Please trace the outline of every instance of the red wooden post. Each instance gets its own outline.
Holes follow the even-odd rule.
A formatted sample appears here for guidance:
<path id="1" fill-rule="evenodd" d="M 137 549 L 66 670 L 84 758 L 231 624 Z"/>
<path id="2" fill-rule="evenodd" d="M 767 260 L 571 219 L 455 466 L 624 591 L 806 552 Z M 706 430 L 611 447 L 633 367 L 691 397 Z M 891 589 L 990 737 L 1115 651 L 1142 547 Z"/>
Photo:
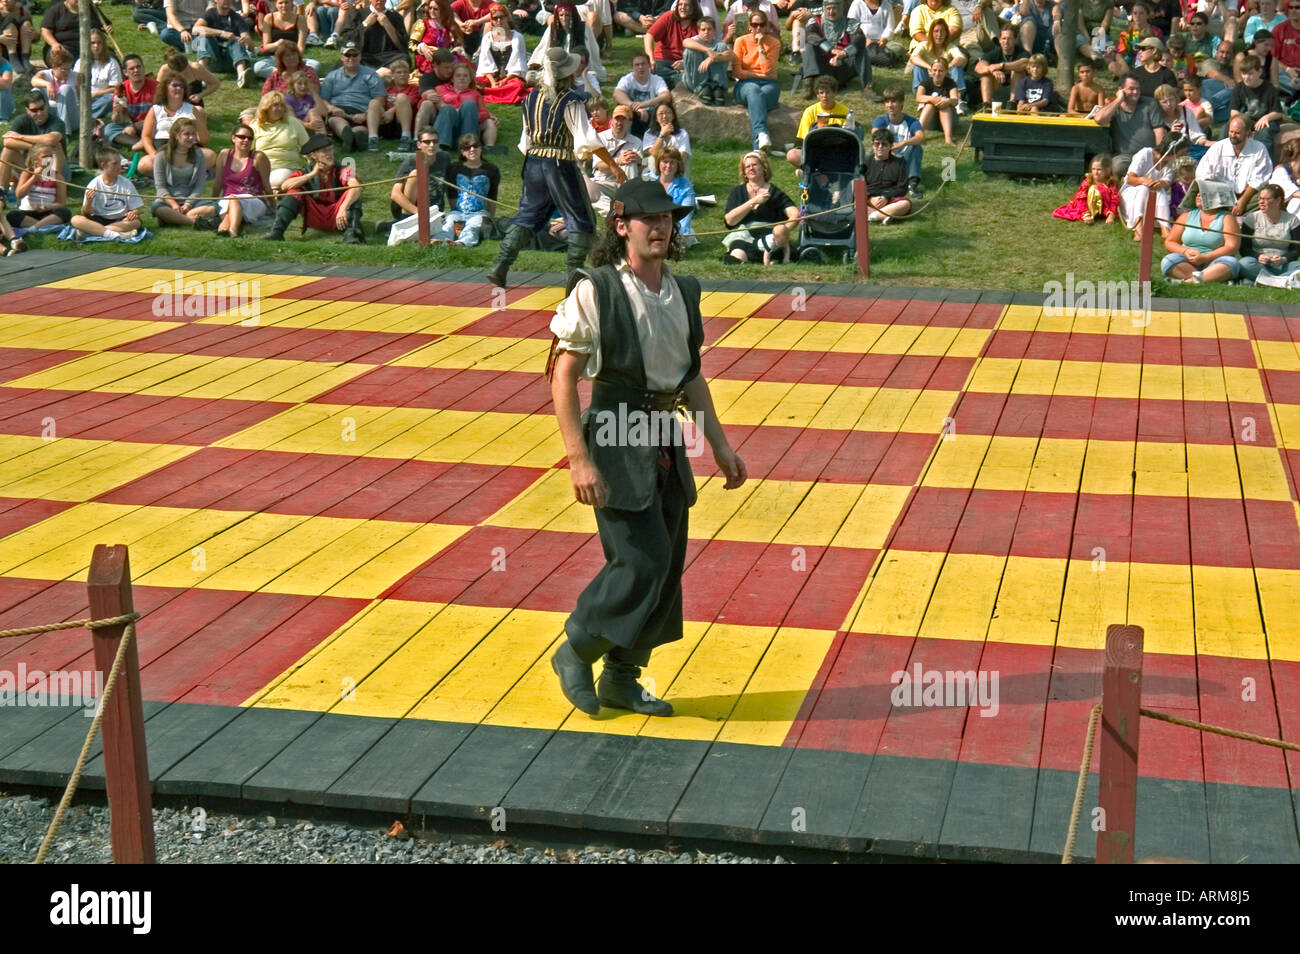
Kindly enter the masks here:
<path id="1" fill-rule="evenodd" d="M 428 172 L 425 154 L 417 145 L 416 157 L 417 196 L 418 232 L 418 241 L 421 248 L 428 248 L 430 241 L 428 187 Z"/>
<path id="2" fill-rule="evenodd" d="M 865 179 L 861 178 L 855 178 L 853 184 L 856 248 L 857 252 L 857 273 L 859 277 L 865 279 L 869 277 L 869 264 L 870 256 L 867 212 L 868 204 Z"/>
<path id="3" fill-rule="evenodd" d="M 155 850 L 151 795 L 145 741 L 137 642 L 133 640 L 126 653 L 113 694 L 105 707 L 101 726 L 106 786 L 111 812 L 111 841 L 115 863 L 155 863 Z M 88 580 L 90 614 L 93 619 L 114 617 L 134 611 L 127 546 L 95 545 Z M 124 624 L 91 630 L 96 668 L 108 679 L 124 630 Z"/>
<path id="4" fill-rule="evenodd" d="M 1156 193 L 1155 189 L 1149 189 L 1143 218 L 1138 279 L 1139 283 L 1146 283 L 1150 281 L 1152 264 L 1156 209 Z"/>
<path id="5" fill-rule="evenodd" d="M 1104 828 L 1097 834 L 1096 863 L 1132 863 L 1134 859 L 1143 645 L 1143 629 L 1137 626 L 1112 625 L 1107 628 L 1100 744 L 1099 804 L 1103 812 Z"/>

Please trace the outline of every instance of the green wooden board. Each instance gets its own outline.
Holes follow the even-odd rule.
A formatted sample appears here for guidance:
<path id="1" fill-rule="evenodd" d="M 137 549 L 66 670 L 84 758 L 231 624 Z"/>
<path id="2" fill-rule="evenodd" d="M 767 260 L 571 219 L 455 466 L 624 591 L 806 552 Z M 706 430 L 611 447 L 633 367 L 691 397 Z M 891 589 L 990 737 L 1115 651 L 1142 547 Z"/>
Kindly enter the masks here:
<path id="1" fill-rule="evenodd" d="M 709 748 L 710 743 L 637 737 L 634 744 L 586 808 L 584 815 L 584 827 L 607 831 L 658 834 L 667 834 L 669 819 Z"/>
<path id="2" fill-rule="evenodd" d="M 790 759 L 759 826 L 757 836 L 761 843 L 778 845 L 805 846 L 838 851 L 863 851 L 866 847 L 866 839 L 849 837 L 849 832 L 870 768 L 872 756 L 855 753 L 796 749 Z"/>
<path id="3" fill-rule="evenodd" d="M 503 803 L 508 820 L 528 824 L 543 824 L 577 828 L 582 827 L 586 808 L 635 743 L 634 737 L 574 732 L 556 732 L 510 790 Z"/>
<path id="4" fill-rule="evenodd" d="M 742 841 L 756 841 L 758 829 L 794 750 L 784 747 L 714 743 L 701 763 L 669 820 L 669 834 L 683 837 L 714 838 Z"/>
<path id="5" fill-rule="evenodd" d="M 338 715 L 326 713 L 244 783 L 242 795 L 246 799 L 320 805 L 325 791 L 355 765 L 395 723 L 396 719 Z"/>
<path id="6" fill-rule="evenodd" d="M 239 707 L 172 703 L 146 719 L 145 734 L 149 774 L 154 783 L 168 770 L 236 717 L 242 711 Z M 89 761 L 83 779 L 86 788 L 101 790 L 105 787 L 102 754 Z M 155 704 L 146 702 L 145 707 Z"/>
<path id="7" fill-rule="evenodd" d="M 1152 856 L 1180 858 L 1203 862 L 1211 861 L 1210 838 L 1206 807 L 1205 785 L 1201 782 L 1140 777 L 1138 781 L 1137 826 L 1135 845 L 1135 859 Z M 1089 827 L 1086 834 L 1096 839 Z"/>
<path id="8" fill-rule="evenodd" d="M 956 766 L 954 761 L 877 755 L 873 761 L 849 836 L 870 839 L 869 851 L 882 854 L 937 858 L 941 829 Z"/>
<path id="9" fill-rule="evenodd" d="M 1223 864 L 1258 863 L 1295 863 L 1300 861 L 1291 792 L 1286 789 L 1207 783 L 1205 787 L 1211 862 Z M 1143 817 L 1139 811 L 1139 833 Z"/>
<path id="10" fill-rule="evenodd" d="M 1049 863 L 1059 863 L 1065 846 L 1077 781 L 1077 772 L 1047 769 L 1039 769 L 1035 797 L 1029 852 L 1030 860 Z M 1091 810 L 1098 804 L 1098 782 L 1096 774 L 1089 774 L 1085 789 L 1082 813 L 1074 851 L 1075 861 L 1090 861 L 1095 858 L 1096 834 L 1091 827 Z"/>
<path id="11" fill-rule="evenodd" d="M 335 807 L 363 809 L 407 814 L 411 809 L 411 799 L 470 733 L 474 726 L 469 724 L 404 719 L 398 722 L 363 755 L 351 768 L 321 794 L 321 804 Z"/>
<path id="12" fill-rule="evenodd" d="M 47 730 L 4 758 L 0 765 L 0 780 L 17 784 L 40 785 L 63 788 L 70 778 L 92 722 L 93 710 L 72 706 L 67 717 L 60 720 Z M 82 775 L 81 783 L 88 788 L 103 788 L 102 770 L 98 777 Z M 167 706 L 167 703 L 145 702 L 142 708 L 146 719 Z M 101 752 L 102 733 L 98 733 L 90 748 L 90 759 Z"/>
<path id="13" fill-rule="evenodd" d="M 157 779 L 155 789 L 159 794 L 200 795 L 240 798 L 242 785 L 321 717 L 321 713 L 267 708 L 248 708 L 196 749 Z"/>
<path id="14" fill-rule="evenodd" d="M 939 854 L 941 858 L 966 861 L 1008 862 L 1023 860 L 1030 846 L 1038 770 L 1034 768 L 996 766 L 974 763 L 958 763 L 940 834 Z"/>
<path id="15" fill-rule="evenodd" d="M 2 778 L 8 756 L 64 720 L 84 713 L 83 707 L 53 706 L 7 706 L 0 706 L 0 778 Z"/>
<path id="16" fill-rule="evenodd" d="M 500 805 L 508 792 L 553 735 L 551 731 L 479 725 L 412 798 L 411 812 L 491 821 L 493 809 Z"/>

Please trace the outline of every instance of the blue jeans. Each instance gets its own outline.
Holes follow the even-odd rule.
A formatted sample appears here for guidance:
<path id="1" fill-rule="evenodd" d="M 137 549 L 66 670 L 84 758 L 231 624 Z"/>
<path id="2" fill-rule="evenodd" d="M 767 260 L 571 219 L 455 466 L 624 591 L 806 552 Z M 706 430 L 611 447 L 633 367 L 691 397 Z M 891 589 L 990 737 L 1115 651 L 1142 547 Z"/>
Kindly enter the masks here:
<path id="1" fill-rule="evenodd" d="M 1202 97 L 1210 104 L 1213 118 L 1216 124 L 1227 121 L 1230 117 L 1231 90 L 1227 89 L 1222 82 L 1212 78 L 1206 77 L 1202 83 Z"/>
<path id="2" fill-rule="evenodd" d="M 1275 276 L 1280 275 L 1290 275 L 1300 271 L 1300 260 L 1293 260 L 1285 263 L 1280 267 L 1269 265 L 1262 265 L 1254 256 L 1246 256 L 1239 259 L 1240 277 L 1243 282 L 1254 283 L 1261 273 Z"/>
<path id="3" fill-rule="evenodd" d="M 1235 280 L 1239 275 L 1241 268 L 1239 260 L 1235 256 L 1223 255 L 1208 263 L 1202 265 L 1199 270 L 1203 272 L 1216 265 L 1222 264 L 1227 266 L 1230 271 L 1230 279 Z M 1176 265 L 1188 262 L 1187 256 L 1180 253 L 1171 253 L 1164 256 L 1161 263 L 1162 274 L 1167 276 Z"/>
<path id="4" fill-rule="evenodd" d="M 481 212 L 468 214 L 456 211 L 450 211 L 444 216 L 443 223 L 438 232 L 432 237 L 449 241 L 454 241 L 465 247 L 474 247 L 480 243 L 482 230 L 485 220 L 485 213 Z M 456 222 L 463 223 L 463 228 L 458 238 L 455 233 L 454 226 Z"/>
<path id="5" fill-rule="evenodd" d="M 467 99 L 458 107 L 443 106 L 438 109 L 433 125 L 440 143 L 448 144 L 459 154 L 456 148 L 459 137 L 467 133 L 480 136 L 479 111 L 477 103 Z"/>
<path id="6" fill-rule="evenodd" d="M 768 133 L 767 112 L 779 105 L 780 85 L 774 80 L 761 80 L 745 79 L 737 82 L 733 96 L 736 103 L 746 105 L 748 109 L 753 145 L 757 149 L 758 135 Z"/>
<path id="7" fill-rule="evenodd" d="M 336 32 L 336 26 L 339 15 L 339 8 L 322 5 L 317 5 L 315 12 L 321 35 L 325 37 L 332 35 Z"/>
<path id="8" fill-rule="evenodd" d="M 0 121 L 8 121 L 12 115 L 14 104 L 12 94 L 10 90 L 0 90 Z"/>
<path id="9" fill-rule="evenodd" d="M 949 68 L 949 74 L 953 80 L 957 90 L 964 93 L 966 87 L 964 67 L 954 66 Z M 929 71 L 913 65 L 911 88 L 913 92 L 922 84 L 929 75 Z"/>
<path id="10" fill-rule="evenodd" d="M 187 50 L 187 44 L 182 40 L 180 32 L 166 25 L 165 16 L 160 26 L 159 38 L 166 44 L 184 53 L 190 54 L 191 50 Z"/>
<path id="11" fill-rule="evenodd" d="M 918 145 L 911 145 L 895 152 L 896 156 L 904 161 L 909 179 L 920 179 L 922 175 L 922 147 Z"/>
<path id="12" fill-rule="evenodd" d="M 726 90 L 729 84 L 730 75 L 729 64 L 723 62 L 713 63 L 705 73 L 699 72 L 699 67 L 704 59 L 704 54 L 688 48 L 684 50 L 683 81 L 690 92 L 698 92 L 703 85 L 710 84 Z"/>
<path id="13" fill-rule="evenodd" d="M 224 40 L 207 36 L 195 36 L 193 43 L 196 56 L 201 60 L 211 59 L 210 69 L 219 72 L 233 72 L 239 63 L 247 64 L 251 58 L 251 54 L 239 40 Z"/>
<path id="14" fill-rule="evenodd" d="M 80 117 L 79 103 L 74 85 L 70 82 L 64 84 L 60 89 L 51 105 L 55 116 L 62 121 L 69 134 L 78 132 Z"/>

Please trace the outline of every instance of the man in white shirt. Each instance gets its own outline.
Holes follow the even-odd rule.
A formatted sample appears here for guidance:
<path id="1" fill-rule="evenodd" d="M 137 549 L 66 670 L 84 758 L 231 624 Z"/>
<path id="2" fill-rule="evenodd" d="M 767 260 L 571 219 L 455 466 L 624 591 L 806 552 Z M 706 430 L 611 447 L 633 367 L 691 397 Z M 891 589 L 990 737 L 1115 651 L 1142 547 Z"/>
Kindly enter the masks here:
<path id="1" fill-rule="evenodd" d="M 607 151 L 615 160 L 627 180 L 641 178 L 641 154 L 644 148 L 643 141 L 629 132 L 634 110 L 624 105 L 618 105 L 611 114 L 609 128 L 598 134 Z M 620 184 L 610 167 L 594 155 L 592 161 L 592 173 L 588 180 L 588 193 L 594 208 L 601 216 L 608 215 L 611 199 Z"/>
<path id="2" fill-rule="evenodd" d="M 604 239 L 592 254 L 592 266 L 560 307 L 550 327 L 556 337 L 551 371 L 552 396 L 576 500 L 594 508 L 606 564 L 581 594 L 565 625 L 566 641 L 551 659 L 564 695 L 577 709 L 595 717 L 602 705 L 654 716 L 671 716 L 673 709 L 637 682 L 655 647 L 683 638 L 682 577 L 688 540 L 689 512 L 697 497 L 689 459 L 700 447 L 694 440 L 690 451 L 674 410 L 684 402 L 695 416 L 695 428 L 708 442 L 729 491 L 747 480 L 746 466 L 727 442 L 699 363 L 703 334 L 698 280 L 670 273 L 663 263 L 678 250 L 675 222 L 690 210 L 675 205 L 658 180 L 631 180 L 616 191 Z M 578 381 L 592 380 L 590 407 L 581 418 Z M 598 689 L 593 680 L 592 665 L 605 656 Z"/>
<path id="3" fill-rule="evenodd" d="M 1228 129 L 1228 138 L 1214 143 L 1199 161 L 1197 167 L 1197 179 L 1211 179 L 1233 183 L 1238 199 L 1231 211 L 1237 217 L 1257 207 L 1257 193 L 1268 182 L 1273 169 L 1273 163 L 1266 147 L 1251 136 L 1247 122 L 1239 114 L 1231 119 Z M 1194 208 L 1196 188 L 1190 190 L 1179 208 L 1188 209 Z"/>

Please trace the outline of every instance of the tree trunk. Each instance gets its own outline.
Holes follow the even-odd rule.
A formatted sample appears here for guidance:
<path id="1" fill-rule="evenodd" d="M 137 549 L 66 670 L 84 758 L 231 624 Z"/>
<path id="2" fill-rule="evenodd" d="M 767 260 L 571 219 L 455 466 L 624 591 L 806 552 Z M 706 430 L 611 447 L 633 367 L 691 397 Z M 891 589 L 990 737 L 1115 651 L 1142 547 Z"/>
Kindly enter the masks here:
<path id="1" fill-rule="evenodd" d="M 1058 44 L 1058 76 L 1057 89 L 1068 101 L 1069 91 L 1074 83 L 1074 68 L 1077 56 L 1077 46 L 1075 40 L 1078 28 L 1078 0 L 1061 0 L 1061 31 Z"/>

